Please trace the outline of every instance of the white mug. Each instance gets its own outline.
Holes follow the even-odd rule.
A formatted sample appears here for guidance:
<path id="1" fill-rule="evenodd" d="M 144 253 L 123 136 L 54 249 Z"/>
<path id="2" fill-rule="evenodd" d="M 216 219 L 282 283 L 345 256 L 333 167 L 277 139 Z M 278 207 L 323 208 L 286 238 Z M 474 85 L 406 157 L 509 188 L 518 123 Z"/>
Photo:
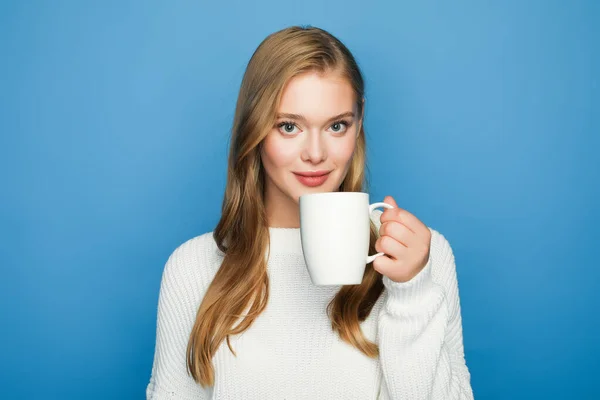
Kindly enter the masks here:
<path id="1" fill-rule="evenodd" d="M 379 253 L 369 256 L 370 226 L 371 213 L 377 207 L 395 208 L 387 203 L 380 202 L 369 204 L 369 193 L 357 192 L 323 192 L 303 195 L 299 197 L 301 242 L 305 262 L 312 282 L 316 285 L 348 285 L 361 284 L 366 265 L 385 253 Z"/>

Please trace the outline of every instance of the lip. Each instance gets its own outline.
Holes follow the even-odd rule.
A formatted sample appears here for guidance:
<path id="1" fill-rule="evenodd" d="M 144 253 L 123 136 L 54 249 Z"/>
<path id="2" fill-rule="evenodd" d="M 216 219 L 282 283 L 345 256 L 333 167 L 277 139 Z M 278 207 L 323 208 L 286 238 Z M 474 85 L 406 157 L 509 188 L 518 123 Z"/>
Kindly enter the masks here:
<path id="1" fill-rule="evenodd" d="M 310 187 L 314 187 L 322 185 L 328 178 L 331 171 L 306 171 L 304 172 L 293 172 L 297 179 L 304 185 Z"/>
<path id="2" fill-rule="evenodd" d="M 319 171 L 309 171 L 297 172 L 293 172 L 294 174 L 304 176 L 312 177 L 325 175 L 331 172 L 332 171 L 321 170 Z"/>

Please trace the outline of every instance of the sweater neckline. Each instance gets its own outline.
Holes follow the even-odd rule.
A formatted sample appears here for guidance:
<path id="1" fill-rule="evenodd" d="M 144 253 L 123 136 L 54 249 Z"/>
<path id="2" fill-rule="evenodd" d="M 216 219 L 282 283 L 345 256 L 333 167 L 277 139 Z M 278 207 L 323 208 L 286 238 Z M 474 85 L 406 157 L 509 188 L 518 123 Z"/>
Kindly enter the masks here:
<path id="1" fill-rule="evenodd" d="M 282 253 L 303 254 L 302 248 L 300 228 L 269 227 L 270 243 L 270 254 L 278 253 Z"/>

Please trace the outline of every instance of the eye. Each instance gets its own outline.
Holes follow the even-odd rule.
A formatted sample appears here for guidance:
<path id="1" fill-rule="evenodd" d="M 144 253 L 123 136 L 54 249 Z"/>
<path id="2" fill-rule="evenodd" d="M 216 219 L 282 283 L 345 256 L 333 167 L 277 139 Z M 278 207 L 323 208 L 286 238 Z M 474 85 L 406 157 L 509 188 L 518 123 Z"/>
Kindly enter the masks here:
<path id="1" fill-rule="evenodd" d="M 351 126 L 350 122 L 343 120 L 342 120 L 334 122 L 331 126 L 331 127 L 334 133 L 343 133 Z"/>
<path id="2" fill-rule="evenodd" d="M 284 121 L 277 124 L 277 127 L 280 132 L 285 135 L 291 135 L 299 133 L 293 130 L 298 126 L 292 121 Z M 345 133 L 352 124 L 352 122 L 344 120 L 340 120 L 334 122 L 330 127 L 334 133 Z"/>
<path id="3" fill-rule="evenodd" d="M 297 127 L 294 122 L 289 121 L 285 121 L 280 123 L 277 126 L 280 132 L 284 134 L 289 135 L 296 133 L 292 130 Z M 282 130 L 283 127 L 283 132 Z"/>

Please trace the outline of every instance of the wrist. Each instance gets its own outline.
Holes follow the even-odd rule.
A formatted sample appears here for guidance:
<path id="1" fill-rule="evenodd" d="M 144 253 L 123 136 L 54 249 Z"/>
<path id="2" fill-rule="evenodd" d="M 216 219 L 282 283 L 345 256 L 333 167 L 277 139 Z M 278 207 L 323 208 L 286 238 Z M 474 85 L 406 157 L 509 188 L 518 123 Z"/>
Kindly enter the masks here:
<path id="1" fill-rule="evenodd" d="M 382 281 L 388 293 L 388 298 L 386 302 L 385 308 L 388 313 L 395 315 L 413 314 L 417 310 L 426 307 L 433 294 L 442 289 L 433 281 L 431 272 L 432 266 L 431 256 L 421 271 L 414 277 L 410 280 L 405 282 L 396 282 L 384 275 Z"/>

